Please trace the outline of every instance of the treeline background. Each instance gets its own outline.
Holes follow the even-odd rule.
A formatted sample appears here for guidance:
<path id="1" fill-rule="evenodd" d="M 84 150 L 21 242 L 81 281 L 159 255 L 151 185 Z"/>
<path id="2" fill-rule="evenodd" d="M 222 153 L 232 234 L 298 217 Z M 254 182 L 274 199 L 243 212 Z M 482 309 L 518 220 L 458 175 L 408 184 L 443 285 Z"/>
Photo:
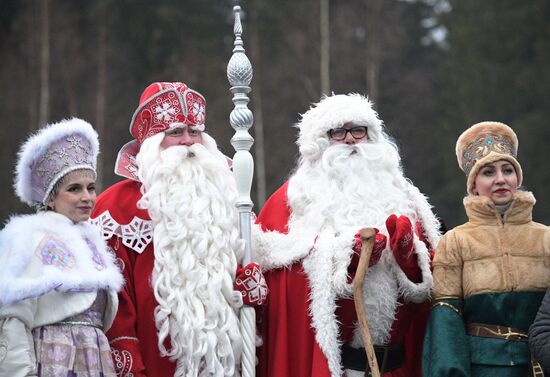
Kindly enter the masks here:
<path id="1" fill-rule="evenodd" d="M 458 134 L 475 122 L 494 119 L 511 125 L 520 139 L 519 158 L 525 173 L 524 186 L 537 196 L 534 219 L 550 224 L 550 171 L 547 164 L 550 128 L 550 3 L 546 0 L 408 0 L 251 0 L 239 2 L 243 9 L 244 43 L 254 69 L 250 107 L 257 121 L 251 133 L 259 137 L 253 149 L 257 169 L 252 196 L 257 212 L 268 195 L 285 181 L 293 167 L 297 156 L 295 123 L 313 102 L 318 102 L 322 94 L 355 92 L 370 95 L 387 129 L 399 145 L 406 175 L 427 195 L 448 229 L 466 220 L 461 201 L 465 193 L 465 178 L 457 165 L 454 148 Z M 233 0 L 1 0 L 0 5 L 0 143 L 0 221 L 5 221 L 11 213 L 30 212 L 13 194 L 12 183 L 17 149 L 27 135 L 47 123 L 75 115 L 91 122 L 100 134 L 101 150 L 99 192 L 120 179 L 112 171 L 118 150 L 130 138 L 128 127 L 142 90 L 153 81 L 183 81 L 207 98 L 207 131 L 216 138 L 223 152 L 232 157 L 234 151 L 229 141 L 234 132 L 228 121 L 233 106 L 225 71 L 233 46 Z"/>

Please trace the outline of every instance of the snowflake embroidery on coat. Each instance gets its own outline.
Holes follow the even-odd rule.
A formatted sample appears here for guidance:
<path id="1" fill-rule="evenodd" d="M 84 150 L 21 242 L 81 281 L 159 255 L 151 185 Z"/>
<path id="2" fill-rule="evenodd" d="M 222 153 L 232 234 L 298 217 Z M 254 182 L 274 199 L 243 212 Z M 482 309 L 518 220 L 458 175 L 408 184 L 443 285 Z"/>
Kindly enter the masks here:
<path id="1" fill-rule="evenodd" d="M 133 360 L 132 356 L 130 352 L 126 350 L 122 350 L 120 351 L 116 349 L 112 349 L 112 355 L 115 366 L 115 369 L 117 377 L 132 377 L 134 376 L 131 371 L 133 364 Z"/>
<path id="2" fill-rule="evenodd" d="M 165 102 L 161 105 L 157 106 L 154 108 L 155 116 L 157 120 L 162 121 L 168 122 L 173 116 L 176 112 L 176 110 L 168 103 Z"/>
<path id="3" fill-rule="evenodd" d="M 153 231 L 152 220 L 144 220 L 137 217 L 134 217 L 130 223 L 125 225 L 115 221 L 108 210 L 99 215 L 95 219 L 91 219 L 92 224 L 99 226 L 102 230 L 102 235 L 105 240 L 109 240 L 114 236 L 120 238 L 124 246 L 132 249 L 138 253 L 142 253 L 148 245 L 152 242 Z"/>
<path id="4" fill-rule="evenodd" d="M 92 252 L 92 259 L 94 263 L 97 270 L 101 270 L 105 269 L 106 266 L 103 258 L 96 247 L 90 240 L 86 238 L 85 240 L 88 246 Z"/>
<path id="5" fill-rule="evenodd" d="M 137 162 L 135 156 L 129 155 L 128 156 L 128 162 L 125 166 L 126 170 L 137 180 L 139 179 L 138 175 Z"/>
<path id="6" fill-rule="evenodd" d="M 51 237 L 45 237 L 38 247 L 35 252 L 44 265 L 51 265 L 63 270 L 68 270 L 73 268 L 76 263 L 75 257 L 62 242 Z"/>

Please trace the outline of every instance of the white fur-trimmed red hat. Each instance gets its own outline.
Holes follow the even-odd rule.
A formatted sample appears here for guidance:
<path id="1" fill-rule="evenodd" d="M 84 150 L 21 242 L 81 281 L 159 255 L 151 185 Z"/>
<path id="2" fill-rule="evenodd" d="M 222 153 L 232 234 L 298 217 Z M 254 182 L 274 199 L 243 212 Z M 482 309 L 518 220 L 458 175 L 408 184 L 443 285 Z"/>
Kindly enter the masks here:
<path id="1" fill-rule="evenodd" d="M 18 154 L 18 161 L 16 166 L 14 187 L 17 195 L 27 205 L 45 204 L 51 191 L 56 183 L 64 176 L 73 170 L 87 169 L 96 174 L 96 162 L 99 151 L 99 143 L 97 133 L 90 124 L 83 120 L 76 118 L 72 118 L 48 125 L 29 137 L 26 142 L 22 145 Z"/>
<path id="2" fill-rule="evenodd" d="M 115 173 L 120 176 L 134 180 L 138 180 L 137 169 L 135 158 L 140 149 L 142 143 L 148 138 L 175 126 L 178 127 L 184 125 L 201 131 L 205 131 L 206 111 L 206 102 L 204 96 L 181 82 L 156 82 L 149 85 L 141 94 L 139 104 L 133 115 L 130 125 L 130 132 L 134 139 L 123 146 L 119 152 L 115 164 Z"/>
<path id="3" fill-rule="evenodd" d="M 518 186 L 522 185 L 522 169 L 517 159 L 518 143 L 518 139 L 515 133 L 510 127 L 503 123 L 491 121 L 484 121 L 473 125 L 461 134 L 458 139 L 456 145 L 456 154 L 459 166 L 464 171 L 467 176 L 467 189 L 468 193 L 473 194 L 475 179 L 480 169 L 487 164 L 500 160 L 505 160 L 510 162 L 514 166 L 518 180 Z"/>
<path id="4" fill-rule="evenodd" d="M 372 106 L 372 102 L 366 97 L 359 94 L 352 93 L 350 94 L 335 94 L 322 98 L 320 102 L 312 105 L 308 111 L 302 115 L 302 119 L 296 126 L 300 131 L 297 143 L 301 154 L 304 158 L 312 160 L 318 159 L 329 144 L 329 138 L 327 133 L 330 129 L 342 127 L 347 123 L 352 123 L 368 127 L 368 139 L 377 142 L 382 136 L 382 123 Z"/>

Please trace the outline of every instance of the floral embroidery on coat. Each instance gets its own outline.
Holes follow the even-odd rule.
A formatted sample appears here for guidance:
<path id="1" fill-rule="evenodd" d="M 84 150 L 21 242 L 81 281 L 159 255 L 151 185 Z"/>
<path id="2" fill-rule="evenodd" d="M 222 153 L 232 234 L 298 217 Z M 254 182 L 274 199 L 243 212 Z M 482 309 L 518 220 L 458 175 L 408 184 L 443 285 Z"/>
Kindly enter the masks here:
<path id="1" fill-rule="evenodd" d="M 40 243 L 35 252 L 44 265 L 51 265 L 56 267 L 61 270 L 71 270 L 75 265 L 76 261 L 75 257 L 69 249 L 60 241 L 50 236 L 46 236 Z"/>

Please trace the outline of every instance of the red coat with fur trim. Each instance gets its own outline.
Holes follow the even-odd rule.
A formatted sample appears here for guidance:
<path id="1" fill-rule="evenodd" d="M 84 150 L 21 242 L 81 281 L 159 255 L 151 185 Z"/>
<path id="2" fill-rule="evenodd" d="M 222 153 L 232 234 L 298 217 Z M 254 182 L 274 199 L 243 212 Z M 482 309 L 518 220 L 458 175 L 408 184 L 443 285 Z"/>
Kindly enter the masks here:
<path id="1" fill-rule="evenodd" d="M 125 287 L 119 294 L 119 304 L 118 311 L 112 326 L 107 333 L 110 343 L 117 376 L 150 377 L 161 377 L 174 376 L 175 364 L 165 357 L 161 357 L 159 352 L 157 331 L 153 314 L 157 304 L 151 285 L 151 279 L 154 263 L 151 220 L 146 210 L 138 209 L 136 204 L 141 197 L 140 183 L 132 180 L 124 180 L 110 187 L 99 196 L 92 218 L 101 226 L 110 246 L 115 252 L 125 280 Z"/>
<path id="2" fill-rule="evenodd" d="M 269 264 L 262 264 L 266 280 L 270 290 L 269 303 L 258 314 L 259 329 L 264 343 L 258 350 L 258 376 L 263 377 L 339 377 L 331 373 L 326 355 L 316 338 L 316 330 L 312 321 L 312 290 L 308 274 L 304 268 L 304 260 L 306 256 L 298 256 L 290 266 L 270 268 Z M 391 327 L 388 345 L 404 344 L 406 360 L 403 366 L 390 372 L 384 373 L 385 377 L 412 377 L 421 376 L 420 367 L 423 337 L 429 307 L 426 303 L 418 304 L 406 302 L 399 296 Z M 286 234 L 290 212 L 287 197 L 288 181 L 267 201 L 257 220 L 264 231 L 275 231 Z M 335 303 L 335 326 L 337 326 L 340 339 L 333 339 L 334 343 L 349 343 L 353 336 L 353 330 L 357 321 L 353 298 L 338 298 Z M 407 277 L 414 281 L 422 280 L 419 267 L 405 272 Z"/>

